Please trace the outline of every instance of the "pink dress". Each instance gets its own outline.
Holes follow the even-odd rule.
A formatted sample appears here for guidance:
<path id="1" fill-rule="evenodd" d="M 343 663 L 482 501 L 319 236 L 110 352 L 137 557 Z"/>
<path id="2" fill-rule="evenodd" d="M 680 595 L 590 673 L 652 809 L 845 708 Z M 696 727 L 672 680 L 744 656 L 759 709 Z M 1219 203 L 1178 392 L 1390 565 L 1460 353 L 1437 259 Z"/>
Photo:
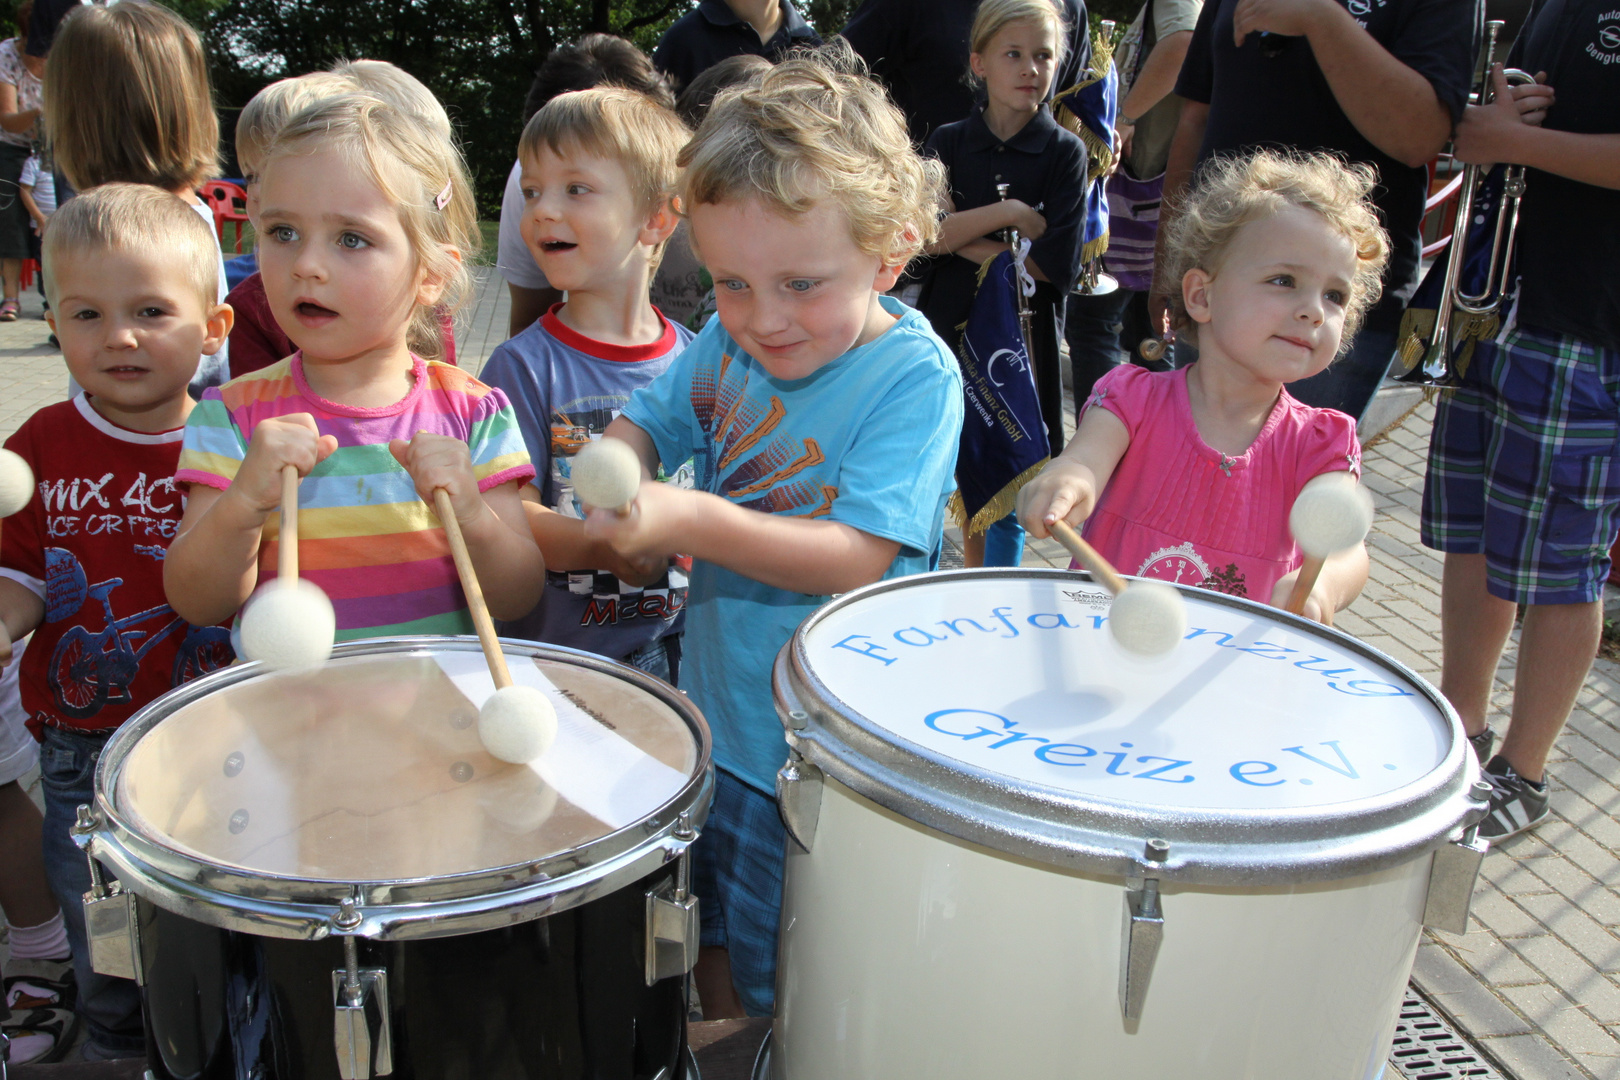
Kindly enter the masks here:
<path id="1" fill-rule="evenodd" d="M 1100 378 L 1086 406 L 1107 408 L 1125 424 L 1131 440 L 1084 529 L 1086 539 L 1123 573 L 1195 585 L 1268 603 L 1275 583 L 1303 561 L 1288 530 L 1288 514 L 1303 484 L 1323 472 L 1347 469 L 1360 476 L 1360 449 L 1353 420 L 1342 412 L 1303 405 L 1284 390 L 1257 438 L 1244 454 L 1231 458 L 1208 446 L 1199 435 L 1189 402 L 1186 369 L 1158 374 L 1124 364 Z"/>

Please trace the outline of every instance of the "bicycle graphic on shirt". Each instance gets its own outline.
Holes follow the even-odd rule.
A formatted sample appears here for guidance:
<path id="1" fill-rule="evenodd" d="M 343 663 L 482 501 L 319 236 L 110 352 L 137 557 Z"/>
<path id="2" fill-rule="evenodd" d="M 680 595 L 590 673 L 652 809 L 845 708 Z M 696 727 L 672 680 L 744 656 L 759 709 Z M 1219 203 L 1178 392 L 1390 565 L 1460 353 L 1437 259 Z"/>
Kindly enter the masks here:
<path id="1" fill-rule="evenodd" d="M 217 626 L 193 627 L 164 604 L 118 620 L 108 597 L 124 580 L 118 576 L 90 586 L 77 557 L 63 549 L 46 549 L 47 588 L 47 621 L 59 621 L 78 613 L 91 599 L 101 604 L 105 627 L 97 632 L 80 625 L 71 627 L 56 644 L 49 665 L 49 681 L 58 707 L 69 717 L 86 720 L 110 702 L 129 702 L 129 686 L 139 673 L 141 661 L 152 648 L 183 629 L 184 635 L 171 675 L 172 687 L 228 665 L 234 660 L 228 630 Z M 166 614 L 172 617 L 154 630 L 135 628 Z"/>

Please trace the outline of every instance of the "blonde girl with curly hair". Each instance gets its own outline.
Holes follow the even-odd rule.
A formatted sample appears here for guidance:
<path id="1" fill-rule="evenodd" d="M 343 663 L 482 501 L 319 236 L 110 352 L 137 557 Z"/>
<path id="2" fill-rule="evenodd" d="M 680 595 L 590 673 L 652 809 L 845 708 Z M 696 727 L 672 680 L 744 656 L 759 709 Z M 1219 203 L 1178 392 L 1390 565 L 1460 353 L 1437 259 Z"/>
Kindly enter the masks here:
<path id="1" fill-rule="evenodd" d="M 1169 279 L 1182 283 L 1171 309 L 1178 330 L 1196 335 L 1200 359 L 1188 369 L 1159 373 L 1122 365 L 1097 382 L 1069 447 L 1020 493 L 1019 516 L 1026 529 L 1041 538 L 1058 519 L 1075 526 L 1124 573 L 1189 583 L 1282 606 L 1303 562 L 1288 530 L 1288 512 L 1307 481 L 1334 470 L 1361 471 L 1354 419 L 1340 412 L 1303 405 L 1285 387 L 1324 370 L 1344 351 L 1378 290 L 1389 247 L 1370 200 L 1374 172 L 1331 156 L 1263 152 L 1211 161 L 1169 235 Z M 1368 556 L 1361 545 L 1329 558 L 1306 605 L 1306 615 L 1326 624 L 1358 595 L 1367 578 Z"/>

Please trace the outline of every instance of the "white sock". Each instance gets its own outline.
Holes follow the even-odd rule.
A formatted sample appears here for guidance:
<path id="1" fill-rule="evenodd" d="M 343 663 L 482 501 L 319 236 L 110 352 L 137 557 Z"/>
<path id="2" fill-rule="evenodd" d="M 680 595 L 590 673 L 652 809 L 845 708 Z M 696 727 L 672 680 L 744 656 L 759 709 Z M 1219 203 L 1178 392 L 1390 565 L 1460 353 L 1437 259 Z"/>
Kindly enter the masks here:
<path id="1" fill-rule="evenodd" d="M 63 960 L 69 958 L 70 952 L 63 917 L 59 911 L 52 919 L 33 927 L 18 927 L 7 924 L 11 957 L 16 960 L 38 959 L 43 960 Z"/>

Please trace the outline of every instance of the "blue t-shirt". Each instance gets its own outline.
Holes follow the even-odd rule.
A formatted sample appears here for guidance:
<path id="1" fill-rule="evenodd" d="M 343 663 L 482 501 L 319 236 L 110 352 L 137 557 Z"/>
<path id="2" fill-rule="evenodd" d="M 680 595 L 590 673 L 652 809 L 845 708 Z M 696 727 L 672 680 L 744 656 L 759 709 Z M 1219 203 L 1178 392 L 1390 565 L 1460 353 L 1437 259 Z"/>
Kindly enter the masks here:
<path id="1" fill-rule="evenodd" d="M 498 347 L 482 370 L 481 381 L 501 389 L 509 398 L 535 470 L 543 504 L 569 517 L 581 518 L 570 480 L 572 457 L 586 443 L 599 437 L 636 390 L 663 373 L 693 338 L 693 332 L 665 321 L 661 340 L 646 346 L 614 346 L 574 332 L 557 317 L 556 306 L 535 323 Z M 543 600 L 529 616 L 500 625 L 502 635 L 573 647 L 621 660 L 681 628 L 681 613 L 686 601 L 687 572 L 676 562 L 663 578 L 644 588 L 631 585 L 604 571 L 547 572 Z M 690 488 L 690 469 L 677 470 L 672 480 Z"/>
<path id="2" fill-rule="evenodd" d="M 920 314 L 885 296 L 881 303 L 900 320 L 874 341 L 852 350 L 801 380 L 778 381 L 739 347 L 714 318 L 663 376 L 634 394 L 622 414 L 650 435 L 663 462 L 695 460 L 695 487 L 761 512 L 828 518 L 901 545 L 885 579 L 926 571 L 941 540 L 944 504 L 954 485 L 954 468 L 963 415 L 963 393 L 957 361 Z M 769 675 L 774 658 L 802 620 L 828 599 L 767 586 L 707 561 L 694 560 L 680 685 L 704 713 L 714 734 L 716 764 L 757 788 L 773 793 L 776 773 L 786 759 L 786 742 L 774 709 Z"/>

